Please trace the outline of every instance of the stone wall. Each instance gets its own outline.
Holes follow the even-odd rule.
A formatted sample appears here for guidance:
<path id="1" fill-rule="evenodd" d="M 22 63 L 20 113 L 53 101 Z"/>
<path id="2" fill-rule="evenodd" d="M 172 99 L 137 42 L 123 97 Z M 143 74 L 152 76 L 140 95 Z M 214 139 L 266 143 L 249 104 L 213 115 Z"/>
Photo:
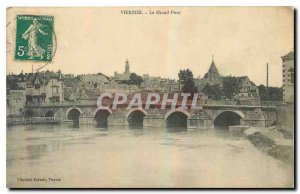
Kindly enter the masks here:
<path id="1" fill-rule="evenodd" d="M 153 127 L 162 128 L 166 127 L 166 123 L 164 117 L 162 115 L 156 114 L 158 115 L 154 114 L 152 115 L 148 115 L 144 117 L 143 121 L 143 125 L 146 127 Z"/>
<path id="2" fill-rule="evenodd" d="M 94 118 L 89 116 L 80 116 L 79 119 L 79 123 L 83 125 L 95 125 L 96 127 L 97 124 Z"/>
<path id="3" fill-rule="evenodd" d="M 290 104 L 285 104 L 277 107 L 277 127 L 280 129 L 288 130 L 288 131 L 293 133 L 294 131 L 294 103 L 288 103 Z"/>

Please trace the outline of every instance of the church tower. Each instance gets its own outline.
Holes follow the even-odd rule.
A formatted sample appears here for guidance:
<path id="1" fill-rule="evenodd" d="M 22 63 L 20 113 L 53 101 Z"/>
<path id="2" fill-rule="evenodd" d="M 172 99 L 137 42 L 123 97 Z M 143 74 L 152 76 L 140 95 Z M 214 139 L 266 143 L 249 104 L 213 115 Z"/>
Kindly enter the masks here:
<path id="1" fill-rule="evenodd" d="M 128 58 L 125 63 L 126 64 L 125 67 L 125 74 L 130 74 L 130 70 Z"/>
<path id="2" fill-rule="evenodd" d="M 220 75 L 214 62 L 214 58 L 212 54 L 212 62 L 208 71 L 205 75 L 204 78 L 212 82 L 218 82 L 220 79 Z"/>

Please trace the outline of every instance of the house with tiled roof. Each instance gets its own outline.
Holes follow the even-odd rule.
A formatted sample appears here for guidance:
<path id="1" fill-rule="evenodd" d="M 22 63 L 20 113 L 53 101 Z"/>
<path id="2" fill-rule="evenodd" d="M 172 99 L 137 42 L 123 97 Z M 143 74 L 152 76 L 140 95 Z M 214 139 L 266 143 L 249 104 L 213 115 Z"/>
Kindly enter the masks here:
<path id="1" fill-rule="evenodd" d="M 64 96 L 63 91 L 64 85 L 62 79 L 61 73 L 59 70 L 57 73 L 51 72 L 36 72 L 34 76 L 31 80 L 28 81 L 26 89 L 26 96 L 27 102 L 37 103 L 50 102 L 54 102 L 52 101 L 58 102 L 63 101 Z"/>
<path id="2" fill-rule="evenodd" d="M 239 77 L 236 77 L 238 84 L 239 89 L 239 93 L 237 95 L 238 98 L 241 99 L 246 98 L 244 99 L 250 98 L 259 99 L 259 94 L 258 87 L 250 80 L 248 76 L 243 76 Z"/>
<path id="3" fill-rule="evenodd" d="M 211 64 L 207 73 L 206 72 L 203 78 L 199 77 L 195 79 L 195 83 L 197 87 L 199 92 L 201 92 L 203 88 L 207 85 L 211 86 L 214 85 L 219 85 L 221 89 L 222 87 L 223 89 L 223 81 L 226 76 L 221 75 L 218 70 L 213 58 Z M 259 98 L 259 94 L 258 87 L 250 80 L 248 76 L 241 76 L 239 77 L 234 77 L 237 79 L 239 92 L 240 93 L 236 94 L 235 98 L 242 99 L 253 99 L 258 100 Z"/>

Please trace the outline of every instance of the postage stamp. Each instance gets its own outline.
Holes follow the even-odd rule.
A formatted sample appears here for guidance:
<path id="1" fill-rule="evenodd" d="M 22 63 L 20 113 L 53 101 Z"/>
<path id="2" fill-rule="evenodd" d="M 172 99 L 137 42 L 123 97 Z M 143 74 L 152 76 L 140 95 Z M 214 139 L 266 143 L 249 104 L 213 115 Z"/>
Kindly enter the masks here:
<path id="1" fill-rule="evenodd" d="M 53 50 L 53 34 L 54 18 L 53 16 L 35 15 L 17 15 L 16 41 L 15 54 L 15 60 L 32 61 L 48 62 L 52 60 Z"/>

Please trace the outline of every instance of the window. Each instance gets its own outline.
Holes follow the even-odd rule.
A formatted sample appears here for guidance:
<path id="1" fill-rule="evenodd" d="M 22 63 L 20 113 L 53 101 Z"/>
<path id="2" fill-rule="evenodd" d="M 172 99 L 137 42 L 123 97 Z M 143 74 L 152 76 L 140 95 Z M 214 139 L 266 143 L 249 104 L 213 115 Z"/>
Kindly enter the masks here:
<path id="1" fill-rule="evenodd" d="M 294 68 L 290 68 L 289 71 L 290 73 L 291 83 L 294 83 Z"/>

